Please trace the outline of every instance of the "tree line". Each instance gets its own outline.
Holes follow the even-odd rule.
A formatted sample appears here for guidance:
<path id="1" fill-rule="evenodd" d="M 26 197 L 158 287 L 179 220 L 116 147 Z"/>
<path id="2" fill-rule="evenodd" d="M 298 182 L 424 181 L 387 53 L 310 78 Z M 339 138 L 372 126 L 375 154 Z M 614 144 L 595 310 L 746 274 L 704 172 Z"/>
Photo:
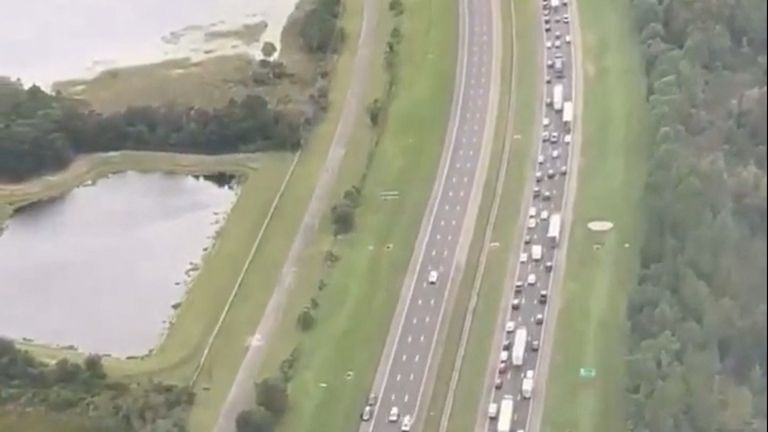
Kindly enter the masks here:
<path id="1" fill-rule="evenodd" d="M 130 384 L 110 379 L 104 370 L 100 355 L 88 355 L 80 363 L 63 358 L 51 364 L 36 359 L 30 352 L 18 348 L 12 341 L 0 338 L 0 407 L 26 411 L 43 410 L 72 414 L 85 420 L 97 430 L 116 432 L 144 431 L 149 432 L 183 432 L 187 430 L 187 416 L 194 400 L 194 394 L 189 388 L 150 381 Z"/>
<path id="2" fill-rule="evenodd" d="M 627 430 L 642 432 L 719 432 L 766 431 L 766 0 L 631 0 L 645 63 L 648 102 L 654 123 L 649 169 L 644 194 L 646 229 L 638 278 L 630 293 L 627 308 L 630 339 L 626 362 Z"/>
<path id="3" fill-rule="evenodd" d="M 240 100 L 232 100 L 225 107 L 210 109 L 189 107 L 183 109 L 171 105 L 130 107 L 120 112 L 105 114 L 88 109 L 83 102 L 47 93 L 35 85 L 26 89 L 17 82 L 0 79 L 0 181 L 19 181 L 67 167 L 77 155 L 120 150 L 146 150 L 213 154 L 275 150 L 296 151 L 302 144 L 302 132 L 306 122 L 301 114 L 273 109 L 264 97 L 257 95 L 249 95 Z"/>

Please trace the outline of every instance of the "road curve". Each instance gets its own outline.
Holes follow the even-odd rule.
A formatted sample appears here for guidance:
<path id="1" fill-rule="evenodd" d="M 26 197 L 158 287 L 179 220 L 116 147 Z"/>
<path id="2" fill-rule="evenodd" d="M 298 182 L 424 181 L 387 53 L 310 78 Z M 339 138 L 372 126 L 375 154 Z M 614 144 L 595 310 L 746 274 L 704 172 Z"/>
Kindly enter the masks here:
<path id="1" fill-rule="evenodd" d="M 316 186 L 296 236 L 292 244 L 273 293 L 256 330 L 251 338 L 251 342 L 228 395 L 220 410 L 214 432 L 235 432 L 235 420 L 239 412 L 254 405 L 253 384 L 257 377 L 260 364 L 264 354 L 265 343 L 272 335 L 278 323 L 293 282 L 293 277 L 301 251 L 307 248 L 316 233 L 321 216 L 326 211 L 333 185 L 352 133 L 354 124 L 362 113 L 366 87 L 369 74 L 378 26 L 379 3 L 375 0 L 364 0 L 363 22 L 358 41 L 356 56 L 353 63 L 352 79 L 347 92 L 339 121 L 322 171 L 318 177 Z"/>
<path id="2" fill-rule="evenodd" d="M 459 52 L 452 110 L 441 164 L 408 274 L 405 279 L 399 304 L 381 360 L 372 392 L 377 398 L 371 419 L 360 426 L 360 432 L 378 432 L 399 431 L 407 416 L 417 425 L 424 422 L 419 410 L 422 401 L 429 398 L 434 377 L 432 359 L 440 349 L 439 335 L 444 312 L 451 299 L 450 290 L 458 281 L 471 237 L 486 175 L 494 129 L 500 75 L 499 6 L 495 0 L 459 0 Z M 395 407 L 398 411 L 398 420 L 391 421 L 390 414 Z M 437 280 L 432 284 L 429 275 L 437 271 Z"/>

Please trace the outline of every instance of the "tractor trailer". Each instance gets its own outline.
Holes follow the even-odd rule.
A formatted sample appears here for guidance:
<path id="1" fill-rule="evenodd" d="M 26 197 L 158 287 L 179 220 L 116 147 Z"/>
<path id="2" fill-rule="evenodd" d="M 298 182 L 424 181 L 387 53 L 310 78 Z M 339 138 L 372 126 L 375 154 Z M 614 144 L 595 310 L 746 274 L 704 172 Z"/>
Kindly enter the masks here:
<path id="1" fill-rule="evenodd" d="M 559 83 L 553 87 L 553 106 L 556 111 L 561 111 L 563 108 L 563 84 Z"/>
<path id="2" fill-rule="evenodd" d="M 497 432 L 511 432 L 513 416 L 514 404 L 514 400 L 512 395 L 505 395 L 501 402 L 497 423 Z"/>
<path id="3" fill-rule="evenodd" d="M 525 327 L 521 327 L 516 330 L 513 342 L 512 351 L 512 364 L 515 366 L 522 366 L 527 342 L 527 331 Z"/>

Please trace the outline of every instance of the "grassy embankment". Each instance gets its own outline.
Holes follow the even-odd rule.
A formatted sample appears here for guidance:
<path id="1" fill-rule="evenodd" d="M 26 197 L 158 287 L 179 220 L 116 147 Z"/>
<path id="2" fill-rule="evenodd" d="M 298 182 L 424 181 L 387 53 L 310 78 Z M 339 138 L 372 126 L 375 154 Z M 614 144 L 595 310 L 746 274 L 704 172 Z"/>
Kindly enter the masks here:
<path id="1" fill-rule="evenodd" d="M 468 306 L 479 267 L 479 260 L 484 242 L 497 243 L 488 252 L 473 319 L 449 420 L 448 431 L 464 431 L 473 429 L 480 395 L 483 387 L 489 352 L 496 325 L 510 254 L 516 254 L 519 241 L 516 229 L 530 165 L 534 163 L 534 151 L 536 144 L 536 107 L 540 102 L 540 80 L 538 52 L 537 0 L 521 0 L 511 3 L 503 3 L 503 45 L 504 61 L 502 75 L 504 84 L 500 99 L 499 122 L 496 133 L 493 162 L 497 168 L 502 160 L 503 140 L 508 140 L 509 150 L 506 173 L 503 183 L 496 220 L 489 239 L 485 239 L 486 224 L 478 223 L 474 235 L 467 267 L 461 282 L 459 294 L 450 320 L 444 353 L 440 361 L 435 389 L 430 402 L 429 414 L 424 430 L 434 432 L 438 430 L 453 370 Z M 487 177 L 479 221 L 489 220 L 499 174 Z M 514 28 L 512 20 L 513 6 L 515 15 Z M 510 106 L 510 93 L 515 99 Z"/>
<path id="2" fill-rule="evenodd" d="M 367 179 L 362 192 L 362 205 L 357 210 L 356 228 L 351 235 L 334 240 L 328 216 L 321 223 L 322 233 L 303 255 L 295 287 L 278 330 L 280 337 L 271 340 L 261 375 L 275 374 L 279 363 L 295 346 L 300 346 L 301 354 L 290 388 L 291 408 L 279 427 L 281 431 L 312 431 L 331 432 L 352 430 L 357 422 L 361 402 L 370 388 L 411 256 L 442 151 L 452 94 L 456 44 L 456 9 L 436 0 L 415 0 L 405 3 L 405 15 L 400 18 L 404 39 L 400 48 L 397 86 L 375 154 L 368 166 L 370 146 L 363 141 L 346 156 L 337 188 L 337 198 L 364 173 Z M 296 328 L 296 316 L 313 296 L 319 303 L 316 328 L 303 335 Z M 394 21 L 382 3 L 378 47 L 381 54 Z M 331 269 L 323 265 L 323 254 L 331 248 L 342 258 Z M 371 82 L 385 83 L 384 70 L 373 68 Z M 396 191 L 401 194 L 398 199 L 382 200 L 379 192 Z M 321 277 L 328 285 L 320 292 L 317 287 Z M 380 97 L 378 91 L 369 97 Z"/>
<path id="3" fill-rule="evenodd" d="M 264 246 L 257 251 L 251 265 L 246 271 L 242 289 L 238 294 L 229 313 L 220 330 L 220 336 L 213 342 L 209 359 L 203 367 L 195 390 L 208 389 L 199 392 L 190 419 L 190 431 L 209 432 L 215 423 L 220 408 L 233 382 L 247 349 L 246 344 L 257 326 L 270 298 L 291 245 L 315 186 L 315 180 L 322 169 L 338 123 L 352 71 L 352 65 L 356 52 L 358 36 L 362 22 L 362 1 L 344 1 L 344 12 L 341 23 L 345 31 L 346 41 L 335 66 L 329 96 L 330 108 L 322 122 L 314 131 L 296 166 L 294 175 L 287 185 L 283 197 L 274 214 L 272 223 L 262 239 Z M 284 30 L 283 49 L 290 44 L 298 44 L 298 40 L 287 40 Z"/>
<path id="4" fill-rule="evenodd" d="M 629 3 L 600 0 L 578 0 L 582 37 L 584 88 L 582 147 L 578 188 L 567 257 L 565 280 L 559 292 L 561 308 L 559 312 L 547 388 L 542 432 L 555 432 L 569 430 L 574 432 L 615 431 L 624 429 L 623 385 L 625 342 L 625 306 L 628 289 L 635 281 L 641 237 L 641 196 L 645 175 L 649 122 L 644 96 L 645 85 L 636 37 L 632 29 Z M 616 227 L 608 233 L 590 233 L 585 224 L 596 219 L 613 221 Z M 579 378 L 580 367 L 596 368 L 597 376 L 592 379 Z"/>

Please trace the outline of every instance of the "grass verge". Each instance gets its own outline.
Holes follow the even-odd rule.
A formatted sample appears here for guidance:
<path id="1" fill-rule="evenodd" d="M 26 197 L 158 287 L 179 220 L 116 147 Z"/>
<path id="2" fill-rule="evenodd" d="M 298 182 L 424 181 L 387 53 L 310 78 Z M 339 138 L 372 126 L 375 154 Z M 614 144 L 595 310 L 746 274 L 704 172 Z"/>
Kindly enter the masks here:
<path id="1" fill-rule="evenodd" d="M 623 430 L 624 426 L 624 398 L 625 306 L 628 289 L 635 281 L 641 235 L 640 200 L 644 181 L 647 147 L 648 115 L 643 93 L 645 86 L 636 38 L 632 29 L 629 3 L 600 0 L 579 0 L 584 82 L 583 126 L 579 181 L 567 257 L 565 279 L 559 293 L 561 297 L 547 387 L 542 432 L 565 431 L 582 432 Z M 611 220 L 616 226 L 608 233 L 591 233 L 585 225 L 593 219 Z M 591 379 L 579 378 L 581 367 L 596 368 L 597 376 Z"/>
<path id="2" fill-rule="evenodd" d="M 352 430 L 357 423 L 361 403 L 370 388 L 411 256 L 442 151 L 454 83 L 456 31 L 457 10 L 435 0 L 415 0 L 407 3 L 401 22 L 404 38 L 400 54 L 399 83 L 387 115 L 387 122 L 370 166 L 366 158 L 347 155 L 337 189 L 339 193 L 357 181 L 360 173 L 365 172 L 367 179 L 362 192 L 363 202 L 357 210 L 356 230 L 350 235 L 335 241 L 330 232 L 330 223 L 325 217 L 321 226 L 324 231 L 303 255 L 294 290 L 275 338 L 270 343 L 261 374 L 270 375 L 277 371 L 279 362 L 296 346 L 300 346 L 301 356 L 290 388 L 292 406 L 280 426 L 280 430 L 334 432 Z M 317 312 L 318 325 L 309 333 L 303 334 L 296 330 L 296 316 L 312 296 L 320 303 Z M 382 8 L 379 47 L 381 54 L 392 23 L 386 11 Z M 322 262 L 323 252 L 331 248 L 342 258 L 329 272 Z M 399 199 L 381 200 L 378 194 L 384 191 L 399 191 Z M 324 278 L 327 285 L 320 293 L 317 288 L 319 278 Z M 383 68 L 377 81 L 384 83 Z"/>
<path id="3" fill-rule="evenodd" d="M 510 139 L 507 172 L 503 183 L 496 221 L 489 240 L 499 245 L 489 250 L 472 325 L 458 381 L 448 427 L 448 431 L 466 431 L 474 428 L 479 397 L 483 388 L 488 356 L 497 321 L 499 303 L 502 298 L 504 285 L 510 254 L 517 252 L 514 246 L 519 243 L 515 233 L 529 165 L 533 162 L 535 143 L 536 106 L 539 102 L 538 81 L 536 8 L 539 4 L 534 0 L 522 0 L 503 4 L 503 40 L 510 42 L 504 46 L 503 77 L 512 77 L 512 67 L 516 68 L 514 84 L 511 79 L 505 80 L 501 98 L 500 123 L 495 135 L 495 158 L 497 171 L 500 164 L 503 139 Z M 455 359 L 458 352 L 462 330 L 479 265 L 478 261 L 483 247 L 485 224 L 477 224 L 469 256 L 475 268 L 468 267 L 464 274 L 449 325 L 444 354 L 440 361 L 434 394 L 431 400 L 425 431 L 438 431 Z M 497 176 L 489 176 L 485 186 L 480 216 L 487 220 L 490 214 Z M 510 92 L 515 95 L 514 106 L 508 106 Z M 515 29 L 512 24 L 511 7 L 515 8 Z M 518 52 L 512 53 L 512 39 L 515 38 Z"/>
<path id="4" fill-rule="evenodd" d="M 276 285 L 281 269 L 314 190 L 315 180 L 322 169 L 340 117 L 349 82 L 356 51 L 356 42 L 362 22 L 362 1 L 346 1 L 342 21 L 347 40 L 337 61 L 329 94 L 330 109 L 325 118 L 313 133 L 296 166 L 293 178 L 288 182 L 283 197 L 274 214 L 274 224 L 266 231 L 262 241 L 265 246 L 256 252 L 251 266 L 247 269 L 241 290 L 235 298 L 232 309 L 222 325 L 219 336 L 213 343 L 208 361 L 204 364 L 195 389 L 199 392 L 190 417 L 189 427 L 192 432 L 208 432 L 213 429 L 221 406 L 227 395 L 247 350 L 247 343 L 258 323 Z"/>

